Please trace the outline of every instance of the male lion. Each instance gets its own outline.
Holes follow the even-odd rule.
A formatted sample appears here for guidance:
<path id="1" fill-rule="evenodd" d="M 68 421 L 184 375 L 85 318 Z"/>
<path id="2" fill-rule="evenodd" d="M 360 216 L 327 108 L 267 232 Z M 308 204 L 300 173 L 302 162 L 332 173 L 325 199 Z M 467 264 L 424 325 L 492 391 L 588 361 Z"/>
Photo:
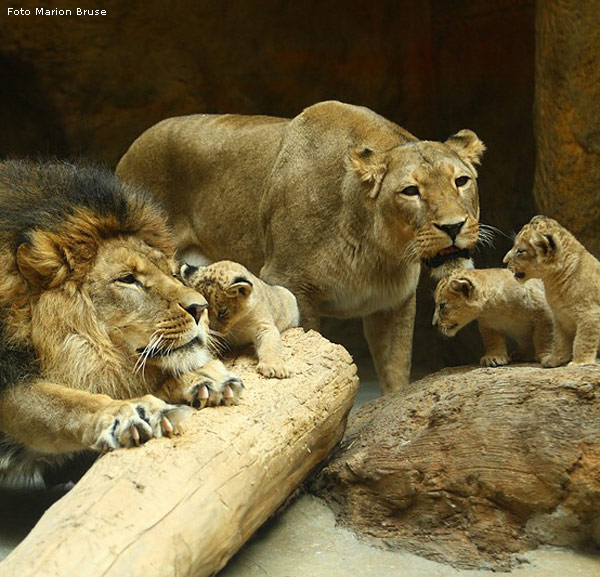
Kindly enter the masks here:
<path id="1" fill-rule="evenodd" d="M 207 348 L 207 304 L 203 297 L 174 278 L 174 245 L 163 214 L 143 191 L 122 184 L 106 171 L 55 163 L 1 162 L 0 173 L 0 477 L 46 475 L 79 452 L 90 449 L 100 451 L 142 443 L 150 438 L 174 434 L 190 408 L 171 405 L 151 394 L 160 389 L 167 401 L 201 405 L 233 402 L 242 383 L 211 358 Z"/>
<path id="2" fill-rule="evenodd" d="M 303 327 L 318 329 L 321 316 L 363 317 L 365 331 L 384 393 L 399 389 L 409 378 L 416 295 L 421 261 L 428 263 L 440 277 L 451 268 L 469 266 L 469 253 L 478 239 L 479 206 L 475 167 L 485 148 L 474 133 L 465 129 L 443 143 L 423 141 L 368 109 L 335 102 L 323 102 L 310 107 L 293 119 L 227 115 L 199 115 L 168 119 L 149 129 L 134 142 L 117 167 L 117 174 L 126 181 L 144 186 L 163 201 L 173 225 L 180 258 L 197 250 L 211 261 L 228 260 L 239 261 L 270 284 L 285 286 L 297 296 Z"/>

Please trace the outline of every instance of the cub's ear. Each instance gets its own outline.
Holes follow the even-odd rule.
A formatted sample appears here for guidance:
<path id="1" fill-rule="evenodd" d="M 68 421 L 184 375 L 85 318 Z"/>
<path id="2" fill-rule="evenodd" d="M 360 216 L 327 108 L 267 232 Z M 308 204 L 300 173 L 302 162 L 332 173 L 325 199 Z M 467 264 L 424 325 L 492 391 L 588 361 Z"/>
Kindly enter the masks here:
<path id="1" fill-rule="evenodd" d="M 199 267 L 185 263 L 183 264 L 182 264 L 180 268 L 179 273 L 182 278 L 182 279 L 187 280 L 199 269 L 197 268 Z"/>
<path id="2" fill-rule="evenodd" d="M 226 290 L 226 294 L 231 297 L 247 297 L 251 294 L 253 289 L 253 285 L 251 281 L 244 277 L 236 277 L 233 282 Z"/>
<path id="3" fill-rule="evenodd" d="M 459 278 L 451 279 L 449 285 L 450 289 L 457 294 L 464 296 L 466 298 L 471 298 L 475 290 L 473 283 L 468 279 L 464 277 Z"/>
<path id="4" fill-rule="evenodd" d="M 449 137 L 445 142 L 445 144 L 455 151 L 460 157 L 472 164 L 480 164 L 480 160 L 486 148 L 484 144 L 472 130 L 464 129 Z"/>
<path id="5" fill-rule="evenodd" d="M 556 255 L 558 248 L 557 244 L 552 234 L 545 234 L 535 231 L 532 235 L 531 242 L 537 253 L 545 259 L 548 260 L 552 258 Z"/>
<path id="6" fill-rule="evenodd" d="M 378 195 L 384 177 L 387 170 L 387 164 L 382 155 L 374 152 L 368 147 L 361 146 L 359 147 L 352 147 L 348 150 L 347 163 L 348 168 L 356 173 L 362 181 L 373 186 L 369 193 L 369 197 L 374 198 Z"/>
<path id="7" fill-rule="evenodd" d="M 25 242 L 18 246 L 16 253 L 16 261 L 19 272 L 27 281 L 31 287 L 42 290 L 56 287 L 66 281 L 72 271 L 73 264 L 67 249 L 61 246 L 54 234 L 46 232 L 35 232 L 29 242 Z"/>

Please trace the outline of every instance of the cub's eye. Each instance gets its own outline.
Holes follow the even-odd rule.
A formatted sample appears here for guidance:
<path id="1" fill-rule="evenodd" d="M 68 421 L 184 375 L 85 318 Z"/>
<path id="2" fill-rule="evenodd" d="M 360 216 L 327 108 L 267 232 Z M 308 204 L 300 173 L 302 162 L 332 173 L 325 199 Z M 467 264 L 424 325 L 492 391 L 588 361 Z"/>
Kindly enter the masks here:
<path id="1" fill-rule="evenodd" d="M 227 315 L 227 309 L 219 309 L 217 315 L 219 319 L 224 319 Z"/>
<path id="2" fill-rule="evenodd" d="M 420 192 L 418 187 L 413 185 L 414 186 L 409 186 L 405 188 L 400 191 L 400 194 L 407 196 L 419 196 Z"/>
<path id="3" fill-rule="evenodd" d="M 138 279 L 137 278 L 134 274 L 129 273 L 121 276 L 116 279 L 117 282 L 120 282 L 126 284 L 140 284 Z"/>
<path id="4" fill-rule="evenodd" d="M 459 188 L 464 186 L 469 182 L 470 178 L 471 177 L 465 176 L 461 176 L 455 179 L 455 185 Z"/>
<path id="5" fill-rule="evenodd" d="M 439 306 L 439 310 L 442 311 L 446 308 L 446 303 L 444 302 L 440 302 L 438 306 Z"/>
<path id="6" fill-rule="evenodd" d="M 519 249 L 516 249 L 515 254 L 520 255 L 525 254 L 526 252 L 526 250 L 521 248 L 517 248 Z"/>

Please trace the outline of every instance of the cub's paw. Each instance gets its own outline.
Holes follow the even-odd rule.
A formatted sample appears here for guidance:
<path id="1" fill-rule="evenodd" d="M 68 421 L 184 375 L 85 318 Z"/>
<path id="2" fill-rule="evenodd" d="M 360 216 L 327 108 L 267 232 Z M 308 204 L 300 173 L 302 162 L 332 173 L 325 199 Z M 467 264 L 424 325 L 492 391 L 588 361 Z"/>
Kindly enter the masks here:
<path id="1" fill-rule="evenodd" d="M 197 375 L 191 374 L 185 375 L 186 383 L 183 388 L 183 397 L 185 402 L 196 409 L 201 409 L 206 407 L 222 405 L 226 406 L 237 405 L 239 401 L 244 385 L 242 380 L 233 374 L 225 370 L 223 375 L 223 371 L 217 371 L 213 373 L 203 372 Z"/>
<path id="2" fill-rule="evenodd" d="M 180 425 L 190 413 L 189 407 L 171 405 L 151 395 L 146 396 L 126 401 L 115 401 L 99 413 L 96 418 L 92 448 L 101 452 L 111 451 L 117 448 L 139 446 L 154 437 L 171 436 L 180 432 Z"/>
<path id="3" fill-rule="evenodd" d="M 540 359 L 541 365 L 545 368 L 553 368 L 561 366 L 567 363 L 568 358 L 561 357 L 556 355 L 549 354 L 547 355 L 543 355 Z"/>
<path id="4" fill-rule="evenodd" d="M 575 359 L 568 363 L 566 367 L 575 367 L 588 366 L 597 364 L 595 356 L 593 359 L 575 360 Z"/>
<path id="5" fill-rule="evenodd" d="M 260 374 L 268 378 L 289 378 L 292 374 L 289 368 L 282 361 L 278 362 L 266 362 L 262 361 L 257 364 L 257 369 Z"/>
<path id="6" fill-rule="evenodd" d="M 488 355 L 484 355 L 480 360 L 480 365 L 486 367 L 498 367 L 508 365 L 510 361 L 509 356 L 505 354 L 492 354 Z"/>

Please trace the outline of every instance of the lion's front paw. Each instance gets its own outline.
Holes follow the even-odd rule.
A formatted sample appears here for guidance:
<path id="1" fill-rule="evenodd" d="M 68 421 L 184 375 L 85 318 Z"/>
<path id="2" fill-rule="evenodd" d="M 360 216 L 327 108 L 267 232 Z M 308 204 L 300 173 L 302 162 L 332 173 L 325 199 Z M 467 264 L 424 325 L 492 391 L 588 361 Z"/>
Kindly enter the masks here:
<path id="1" fill-rule="evenodd" d="M 510 360 L 508 355 L 504 354 L 488 354 L 481 357 L 480 362 L 481 366 L 488 367 L 498 367 L 508 365 Z"/>
<path id="2" fill-rule="evenodd" d="M 189 407 L 170 405 L 150 394 L 140 398 L 126 401 L 115 401 L 100 412 L 97 418 L 92 448 L 102 452 L 108 451 L 123 447 L 131 447 L 140 445 L 154 437 L 171 436 L 180 432 L 180 425 L 190 413 Z"/>
<path id="3" fill-rule="evenodd" d="M 257 369 L 259 373 L 268 378 L 289 378 L 291 375 L 291 371 L 282 361 L 274 363 L 275 362 L 266 362 L 262 361 L 257 364 Z"/>
<path id="4" fill-rule="evenodd" d="M 563 357 L 551 354 L 543 355 L 540 359 L 541 365 L 545 368 L 553 368 L 558 367 L 567 363 L 568 359 Z"/>

